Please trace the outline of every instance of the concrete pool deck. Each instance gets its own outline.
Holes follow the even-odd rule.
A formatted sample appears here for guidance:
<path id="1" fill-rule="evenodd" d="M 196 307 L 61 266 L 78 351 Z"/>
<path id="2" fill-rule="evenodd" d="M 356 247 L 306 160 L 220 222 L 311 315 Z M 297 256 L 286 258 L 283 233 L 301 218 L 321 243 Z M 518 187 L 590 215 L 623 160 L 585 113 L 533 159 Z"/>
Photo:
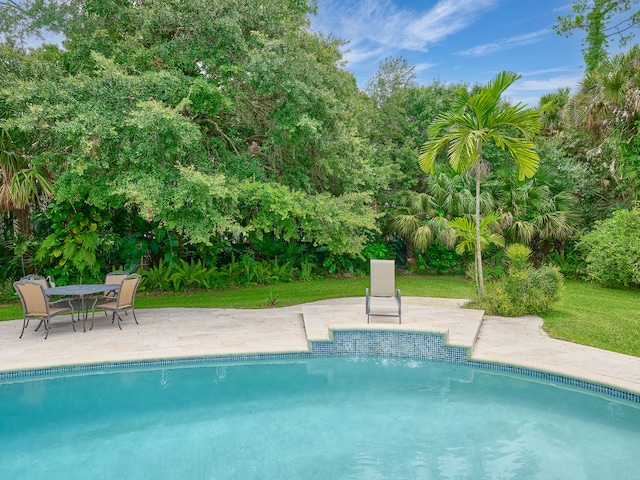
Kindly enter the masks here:
<path id="1" fill-rule="evenodd" d="M 471 360 L 513 365 L 589 381 L 640 394 L 640 358 L 615 353 L 549 338 L 542 329 L 542 319 L 533 316 L 510 318 L 484 316 L 482 311 L 459 308 L 465 300 L 418 297 L 403 297 L 402 326 L 392 317 L 373 317 L 368 325 L 363 297 L 327 300 L 288 307 L 257 310 L 233 309 L 176 308 L 136 310 L 140 325 L 135 324 L 131 315 L 125 316 L 121 331 L 101 312 L 97 312 L 94 329 L 83 333 L 81 323 L 76 325 L 77 332 L 73 332 L 69 317 L 54 317 L 49 338 L 45 341 L 43 331 L 33 332 L 37 322 L 32 321 L 21 339 L 22 320 L 0 322 L 0 373 L 63 366 L 126 361 L 242 354 L 309 352 L 309 341 L 329 340 L 332 330 L 394 330 L 442 333 L 448 345 L 469 348 Z"/>

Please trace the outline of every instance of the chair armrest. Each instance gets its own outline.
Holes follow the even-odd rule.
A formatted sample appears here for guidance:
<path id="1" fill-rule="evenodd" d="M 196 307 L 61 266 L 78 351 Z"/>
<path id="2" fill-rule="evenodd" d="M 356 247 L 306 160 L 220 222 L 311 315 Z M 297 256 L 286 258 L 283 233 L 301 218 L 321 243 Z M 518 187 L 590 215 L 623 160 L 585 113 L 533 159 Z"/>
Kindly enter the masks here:
<path id="1" fill-rule="evenodd" d="M 72 297 L 64 297 L 64 298 L 53 301 L 50 300 L 48 301 L 49 305 L 55 305 L 59 303 L 70 303 L 75 299 Z"/>
<path id="2" fill-rule="evenodd" d="M 66 298 L 59 299 L 55 301 L 48 301 L 49 306 L 56 306 L 56 305 L 61 303 L 65 303 L 70 307 L 72 315 L 73 315 L 74 311 L 73 300 L 76 300 L 72 297 L 64 297 Z"/>

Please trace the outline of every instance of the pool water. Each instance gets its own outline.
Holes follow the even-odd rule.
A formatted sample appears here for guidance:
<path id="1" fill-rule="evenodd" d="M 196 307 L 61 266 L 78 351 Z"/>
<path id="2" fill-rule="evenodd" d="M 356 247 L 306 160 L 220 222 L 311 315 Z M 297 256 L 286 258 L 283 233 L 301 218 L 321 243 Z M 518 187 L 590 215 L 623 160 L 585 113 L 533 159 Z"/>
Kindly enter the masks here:
<path id="1" fill-rule="evenodd" d="M 640 469 L 640 404 L 515 376 L 467 367 L 403 359 L 357 358 L 342 357 L 266 362 L 186 366 L 14 380 L 0 383 L 0 478 L 5 479 L 363 479 L 571 479 L 636 478 Z"/>

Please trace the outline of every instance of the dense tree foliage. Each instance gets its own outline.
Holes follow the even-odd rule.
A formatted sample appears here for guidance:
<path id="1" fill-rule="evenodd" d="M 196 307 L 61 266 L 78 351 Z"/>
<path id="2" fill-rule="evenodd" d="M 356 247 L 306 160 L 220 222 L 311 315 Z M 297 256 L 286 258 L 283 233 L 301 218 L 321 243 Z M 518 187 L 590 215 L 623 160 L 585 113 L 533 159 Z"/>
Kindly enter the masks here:
<path id="1" fill-rule="evenodd" d="M 8 3 L 3 10 L 5 41 L 1 62 L 10 66 L 0 77 L 3 130 L 12 136 L 15 158 L 25 165 L 3 171 L 7 186 L 12 176 L 46 169 L 55 181 L 51 193 L 39 177 L 40 193 L 59 203 L 80 201 L 100 209 L 125 209 L 180 234 L 188 242 L 211 243 L 231 235 L 265 234 L 327 246 L 334 252 L 358 252 L 364 247 L 364 232 L 376 229 L 371 190 L 385 186 L 385 178 L 368 162 L 371 154 L 360 134 L 367 101 L 350 74 L 339 68 L 339 43 L 308 32 L 306 1 L 123 1 L 92 0 L 61 2 L 23 2 L 21 8 Z M 63 49 L 51 45 L 27 52 L 18 46 L 25 37 L 43 28 L 64 35 Z"/>
<path id="2" fill-rule="evenodd" d="M 577 92 L 563 89 L 542 96 L 537 112 L 502 100 L 500 95 L 516 75 L 504 74 L 486 86 L 436 82 L 420 86 L 406 58 L 386 58 L 362 92 L 344 67 L 339 40 L 310 32 L 308 20 L 316 2 L 303 0 L 28 0 L 0 3 L 0 283 L 31 271 L 53 275 L 60 283 L 100 278 L 108 269 L 144 267 L 146 288 L 178 290 L 305 279 L 321 274 L 366 271 L 368 258 L 392 258 L 419 273 L 478 273 L 474 254 L 482 252 L 488 277 L 508 276 L 511 266 L 502 245 L 525 244 L 536 268 L 552 260 L 566 273 L 596 276 L 582 237 L 620 209 L 634 211 L 640 191 L 640 53 L 636 46 L 615 56 L 606 53 L 610 32 L 637 24 L 636 1 L 574 1 L 574 13 L 558 20 L 558 33 L 585 30 L 588 68 Z M 37 34 L 57 35 L 58 44 L 27 48 Z M 425 174 L 418 161 L 424 143 L 434 148 L 422 150 L 423 167 L 429 170 L 438 162 L 433 176 Z M 628 22 L 618 27 L 610 22 L 619 15 Z M 449 152 L 453 167 L 442 161 Z"/>

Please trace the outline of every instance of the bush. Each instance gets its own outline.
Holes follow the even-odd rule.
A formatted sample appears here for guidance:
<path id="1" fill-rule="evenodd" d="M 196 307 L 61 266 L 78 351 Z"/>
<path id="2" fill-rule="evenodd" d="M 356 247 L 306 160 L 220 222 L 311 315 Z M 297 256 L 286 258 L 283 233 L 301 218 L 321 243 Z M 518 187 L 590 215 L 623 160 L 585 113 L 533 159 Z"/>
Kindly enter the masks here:
<path id="1" fill-rule="evenodd" d="M 469 307 L 483 309 L 488 315 L 519 316 L 527 314 L 541 314 L 548 310 L 554 302 L 558 300 L 563 281 L 563 276 L 556 267 L 546 266 L 536 269 L 530 263 L 531 250 L 526 246 L 515 244 L 506 249 L 509 268 L 506 276 L 499 280 L 489 284 L 485 296 L 468 304 Z"/>
<path id="2" fill-rule="evenodd" d="M 640 209 L 630 210 L 620 210 L 614 213 L 613 217 L 603 221 L 596 222 L 595 229 L 583 236 L 576 247 L 583 253 L 587 265 L 586 269 L 588 277 L 607 286 L 617 287 L 640 286 L 640 224 Z"/>
<path id="3" fill-rule="evenodd" d="M 464 273 L 463 264 L 460 257 L 453 249 L 449 249 L 443 246 L 433 244 L 428 247 L 424 253 L 414 252 L 415 256 L 414 261 L 409 268 L 411 272 L 422 274 L 435 274 L 439 275 L 448 274 L 460 274 Z"/>
<path id="4" fill-rule="evenodd" d="M 157 265 L 141 272 L 143 280 L 140 287 L 140 291 L 172 291 L 176 292 L 215 288 L 225 288 L 231 286 L 263 285 L 290 282 L 294 280 L 294 273 L 289 263 L 280 263 L 277 259 L 258 261 L 249 255 L 242 255 L 238 262 L 232 254 L 232 261 L 218 268 L 214 267 L 207 268 L 199 262 L 194 260 L 190 262 L 180 259 L 176 265 L 172 266 L 164 260 L 160 260 Z M 305 272 L 310 280 L 311 272 L 308 267 Z"/>

